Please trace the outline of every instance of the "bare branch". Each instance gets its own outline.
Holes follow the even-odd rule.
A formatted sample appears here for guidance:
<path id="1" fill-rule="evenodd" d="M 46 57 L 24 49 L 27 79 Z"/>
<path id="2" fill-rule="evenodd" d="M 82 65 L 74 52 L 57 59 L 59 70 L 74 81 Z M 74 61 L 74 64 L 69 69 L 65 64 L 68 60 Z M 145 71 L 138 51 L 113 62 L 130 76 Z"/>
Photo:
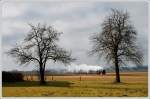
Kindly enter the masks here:
<path id="1" fill-rule="evenodd" d="M 143 59 L 143 55 L 139 49 L 137 47 L 135 43 L 136 41 L 136 37 L 137 33 L 135 29 L 131 23 L 129 19 L 129 15 L 128 12 L 124 12 L 120 10 L 112 9 L 110 10 L 112 11 L 110 15 L 106 17 L 106 18 L 102 24 L 102 29 L 101 33 L 94 34 L 91 38 L 90 38 L 93 43 L 93 47 L 90 53 L 91 54 L 96 54 L 100 56 L 101 57 L 105 57 L 108 62 L 110 62 L 114 63 L 116 59 L 117 59 L 119 63 L 118 64 L 124 63 L 130 61 L 136 64 L 138 64 L 142 63 Z"/>

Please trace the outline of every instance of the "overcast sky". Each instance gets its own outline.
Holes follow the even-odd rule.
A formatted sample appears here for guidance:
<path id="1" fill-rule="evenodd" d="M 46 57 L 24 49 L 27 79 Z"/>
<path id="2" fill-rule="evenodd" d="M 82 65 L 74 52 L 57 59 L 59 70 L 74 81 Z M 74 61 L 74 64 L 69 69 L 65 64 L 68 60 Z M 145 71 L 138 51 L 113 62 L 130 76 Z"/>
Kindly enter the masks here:
<path id="1" fill-rule="evenodd" d="M 14 46 L 15 46 L 17 42 L 21 41 L 23 39 L 30 29 L 28 23 L 35 25 L 39 23 L 51 25 L 59 31 L 64 32 L 60 37 L 59 45 L 64 48 L 72 51 L 72 56 L 78 59 L 72 64 L 80 67 L 84 64 L 83 68 L 89 65 L 89 66 L 102 66 L 102 67 L 110 65 L 110 64 L 105 63 L 105 60 L 100 60 L 96 57 L 88 57 L 88 52 L 91 48 L 92 43 L 90 42 L 89 37 L 94 33 L 101 31 L 101 27 L 100 26 L 103 21 L 104 17 L 109 14 L 110 8 L 114 8 L 124 10 L 129 12 L 131 17 L 130 20 L 137 30 L 138 34 L 138 38 L 137 40 L 138 44 L 141 48 L 144 54 L 144 65 L 147 65 L 148 57 L 148 2 L 104 2 L 96 1 L 84 2 L 82 1 L 66 2 L 62 0 L 61 2 L 24 2 L 4 2 L 2 6 L 2 60 L 2 64 L 3 70 L 16 70 L 14 69 L 25 70 L 36 69 L 33 63 L 28 66 L 19 66 L 14 60 L 14 59 L 8 56 L 4 53 Z M 63 64 L 53 64 L 53 62 L 47 63 L 47 68 L 63 68 Z"/>

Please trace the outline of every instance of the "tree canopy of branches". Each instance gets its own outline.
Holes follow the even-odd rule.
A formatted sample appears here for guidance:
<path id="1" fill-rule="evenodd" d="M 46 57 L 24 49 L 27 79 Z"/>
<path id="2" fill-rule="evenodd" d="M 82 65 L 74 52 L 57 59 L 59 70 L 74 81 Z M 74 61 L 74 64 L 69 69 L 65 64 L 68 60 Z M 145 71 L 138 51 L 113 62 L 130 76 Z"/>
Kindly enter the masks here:
<path id="1" fill-rule="evenodd" d="M 25 38 L 22 44 L 23 45 L 20 45 L 11 49 L 8 53 L 13 57 L 15 57 L 18 62 L 22 65 L 23 64 L 27 64 L 33 62 L 37 64 L 38 67 L 39 65 L 40 76 L 40 80 L 41 84 L 45 83 L 44 77 L 45 67 L 48 60 L 53 60 L 55 62 L 59 61 L 65 64 L 67 64 L 75 60 L 74 58 L 71 58 L 71 52 L 68 52 L 62 48 L 60 48 L 56 42 L 59 40 L 59 36 L 63 33 L 61 33 L 57 31 L 51 26 L 42 25 L 38 24 L 37 26 L 32 26 L 34 25 L 29 24 L 31 28 L 31 29 L 28 34 Z"/>
<path id="2" fill-rule="evenodd" d="M 115 9 L 111 9 L 111 13 L 107 16 L 106 16 L 104 21 L 102 24 L 102 31 L 99 33 L 93 34 L 95 35 L 91 36 L 91 41 L 93 42 L 93 46 L 91 52 L 92 55 L 95 54 L 102 58 L 102 56 L 108 61 L 106 62 L 111 63 L 115 66 L 116 76 L 116 82 L 120 82 L 119 66 L 122 64 L 126 64 L 129 61 L 139 65 L 140 64 L 142 63 L 143 59 L 143 55 L 136 43 L 136 40 L 137 32 L 129 19 L 130 17 L 128 13 L 124 11 Z"/>

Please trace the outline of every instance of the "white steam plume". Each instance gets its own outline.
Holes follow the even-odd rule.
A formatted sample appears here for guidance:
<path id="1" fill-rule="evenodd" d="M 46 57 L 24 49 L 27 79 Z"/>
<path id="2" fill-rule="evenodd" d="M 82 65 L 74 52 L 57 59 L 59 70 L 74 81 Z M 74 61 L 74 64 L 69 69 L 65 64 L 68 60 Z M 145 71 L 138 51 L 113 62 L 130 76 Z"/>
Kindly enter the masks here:
<path id="1" fill-rule="evenodd" d="M 67 66 L 67 71 L 72 72 L 76 72 L 80 71 L 89 72 L 90 70 L 95 71 L 99 70 L 103 70 L 103 67 L 96 65 L 91 65 L 83 64 L 79 65 L 75 64 L 70 64 L 72 65 Z"/>

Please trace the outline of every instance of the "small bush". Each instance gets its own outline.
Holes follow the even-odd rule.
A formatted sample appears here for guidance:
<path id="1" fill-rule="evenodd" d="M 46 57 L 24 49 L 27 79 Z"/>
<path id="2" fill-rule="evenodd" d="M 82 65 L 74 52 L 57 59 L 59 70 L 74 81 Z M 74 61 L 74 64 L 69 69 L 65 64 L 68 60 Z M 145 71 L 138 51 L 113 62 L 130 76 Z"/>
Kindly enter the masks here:
<path id="1" fill-rule="evenodd" d="M 23 74 L 18 72 L 7 72 L 3 71 L 2 74 L 2 82 L 14 82 L 23 81 Z"/>

